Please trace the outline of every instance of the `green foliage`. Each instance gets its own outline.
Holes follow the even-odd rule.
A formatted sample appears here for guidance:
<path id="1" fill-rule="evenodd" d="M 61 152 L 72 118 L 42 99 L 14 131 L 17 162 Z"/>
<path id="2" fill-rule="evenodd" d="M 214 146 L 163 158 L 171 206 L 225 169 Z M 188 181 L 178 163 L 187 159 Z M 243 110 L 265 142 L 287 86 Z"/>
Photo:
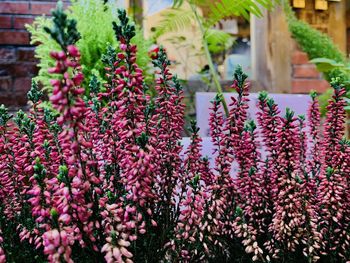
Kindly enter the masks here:
<path id="1" fill-rule="evenodd" d="M 249 21 L 250 14 L 254 15 L 258 17 L 263 17 L 262 8 L 270 9 L 279 1 L 271 0 L 222 0 L 218 1 L 196 0 L 197 4 L 206 6 L 210 9 L 208 20 L 209 24 L 213 25 L 225 18 L 233 16 L 242 16 Z"/>
<path id="2" fill-rule="evenodd" d="M 83 68 L 83 72 L 86 77 L 88 77 L 87 81 L 90 81 L 91 77 L 89 71 L 93 70 L 93 72 L 99 79 L 104 77 L 103 65 L 101 61 L 101 57 L 106 51 L 106 43 L 109 43 L 114 46 L 117 46 L 117 41 L 114 36 L 112 24 L 115 18 L 113 15 L 111 8 L 109 8 L 100 1 L 86 0 L 88 1 L 78 0 L 74 0 L 68 12 L 68 16 L 74 19 L 78 22 L 77 27 L 82 36 L 81 40 L 77 42 L 77 46 L 82 54 L 81 59 L 81 63 Z"/>
<path id="3" fill-rule="evenodd" d="M 269 9 L 273 7 L 274 3 L 276 3 L 279 1 L 271 0 L 222 0 L 218 1 L 200 0 L 189 0 L 190 3 L 195 5 L 204 7 L 209 8 L 210 12 L 209 16 L 209 20 L 213 24 L 215 24 L 221 20 L 227 17 L 234 16 L 242 16 L 247 19 L 249 19 L 251 13 L 252 14 L 258 17 L 262 17 L 262 8 L 266 8 Z M 173 0 L 173 7 L 180 7 L 186 0 Z"/>
<path id="4" fill-rule="evenodd" d="M 153 36 L 155 39 L 168 32 L 175 32 L 183 30 L 193 24 L 197 23 L 198 17 L 205 30 L 203 37 L 207 42 L 210 52 L 214 53 L 218 53 L 232 46 L 233 42 L 233 38 L 230 34 L 217 30 L 213 29 L 213 26 L 223 19 L 233 16 L 242 16 L 248 20 L 251 14 L 261 17 L 262 13 L 261 8 L 266 8 L 270 9 L 277 0 L 247 0 L 243 1 L 239 0 L 223 0 L 219 1 L 197 0 L 191 0 L 185 1 L 183 0 L 173 1 L 173 8 L 163 12 L 163 20 L 159 23 Z M 198 16 L 194 11 L 181 8 L 184 3 L 185 2 L 198 8 L 205 7 L 208 11 L 208 17 Z"/>
<path id="5" fill-rule="evenodd" d="M 335 66 L 346 63 L 346 57 L 333 42 L 327 35 L 313 28 L 305 22 L 298 20 L 294 14 L 291 10 L 287 12 L 289 29 L 293 37 L 297 42 L 302 50 L 307 53 L 310 59 L 319 59 L 319 58 L 332 60 L 333 62 L 328 61 L 324 61 L 329 65 L 333 63 Z M 324 74 L 325 78 L 329 81 L 335 77 L 340 77 L 346 82 L 349 78 L 343 71 L 338 68 L 333 67 L 328 70 L 324 70 Z M 287 7 L 286 10 L 289 10 Z"/>
<path id="6" fill-rule="evenodd" d="M 200 0 L 175 0 L 173 3 L 173 8 L 163 13 L 164 18 L 157 28 L 155 35 L 155 37 L 158 37 L 166 32 L 170 32 L 179 31 L 187 27 L 193 23 L 195 19 L 195 14 L 190 10 L 181 9 L 181 6 L 186 2 L 191 5 L 208 10 L 207 17 L 200 17 L 205 28 L 209 29 L 223 19 L 235 16 L 242 16 L 248 20 L 249 20 L 250 14 L 254 15 L 258 17 L 262 17 L 262 8 L 271 9 L 274 5 L 280 1 L 276 0 L 247 0 L 243 1 L 239 0 L 222 0 L 218 1 Z"/>
<path id="7" fill-rule="evenodd" d="M 61 47 L 64 51 L 68 45 L 73 45 L 81 38 L 80 34 L 77 30 L 76 26 L 77 22 L 73 19 L 68 19 L 66 13 L 64 13 L 63 6 L 62 2 L 58 2 L 56 10 L 52 11 L 53 19 L 53 27 L 44 27 L 44 31 L 50 35 Z"/>
<path id="8" fill-rule="evenodd" d="M 35 103 L 39 102 L 42 97 L 43 97 L 43 93 L 39 88 L 37 83 L 33 80 L 32 83 L 31 88 L 27 94 L 28 100 L 35 104 Z"/>
<path id="9" fill-rule="evenodd" d="M 131 39 L 135 36 L 135 25 L 129 23 L 129 18 L 128 18 L 125 10 L 120 10 L 119 8 L 118 13 L 119 22 L 118 24 L 114 21 L 112 22 L 114 31 L 117 39 L 122 42 L 123 41 L 125 41 L 126 44 L 129 44 Z"/>
<path id="10" fill-rule="evenodd" d="M 188 10 L 180 8 L 174 8 L 165 11 L 162 15 L 163 19 L 158 25 L 154 34 L 152 38 L 156 39 L 168 32 L 176 32 L 183 31 L 191 25 L 197 22 L 195 20 L 195 15 L 192 10 Z M 218 53 L 230 47 L 233 43 L 233 37 L 229 34 L 225 32 L 211 28 L 207 28 L 205 33 L 203 37 L 207 41 L 210 52 L 214 53 Z"/>
<path id="11" fill-rule="evenodd" d="M 339 69 L 350 70 L 350 68 L 344 65 L 344 63 L 340 63 L 332 59 L 326 58 L 317 58 L 310 60 L 310 62 L 315 64 L 320 72 L 328 72 L 335 69 Z"/>
<path id="12" fill-rule="evenodd" d="M 315 64 L 320 72 L 323 72 L 331 81 L 334 79 L 341 79 L 347 89 L 347 97 L 350 97 L 350 68 L 349 64 L 341 63 L 331 59 L 323 58 L 318 58 L 310 60 L 310 62 Z M 328 89 L 326 92 L 321 95 L 319 99 L 321 107 L 321 112 L 324 114 L 326 111 L 325 107 L 328 103 L 328 101 L 332 95 L 332 89 Z M 344 107 L 348 111 L 350 111 L 350 100 L 346 99 L 348 106 Z"/>
<path id="13" fill-rule="evenodd" d="M 180 8 L 173 8 L 162 12 L 162 21 L 157 25 L 156 30 L 153 36 L 156 39 L 162 35 L 168 32 L 174 32 L 181 31 L 187 28 L 194 22 L 195 18 L 195 16 L 192 10 L 186 10 L 179 7 Z"/>
<path id="14" fill-rule="evenodd" d="M 85 83 L 86 87 L 94 74 L 99 81 L 103 83 L 105 78 L 104 73 L 104 67 L 100 57 L 107 52 L 107 43 L 116 48 L 118 47 L 118 42 L 114 34 L 112 24 L 117 18 L 113 12 L 111 7 L 108 3 L 104 5 L 103 1 L 89 0 L 72 0 L 71 5 L 66 12 L 67 18 L 69 20 L 77 21 L 76 27 L 81 37 L 76 43 L 81 53 L 81 63 L 85 79 Z M 43 85 L 45 90 L 51 90 L 51 86 L 49 80 L 53 77 L 48 75 L 48 69 L 54 66 L 54 61 L 49 54 L 51 50 L 60 50 L 60 44 L 44 29 L 47 28 L 52 28 L 54 24 L 52 18 L 44 17 L 37 17 L 32 25 L 27 25 L 27 29 L 32 35 L 31 44 L 38 44 L 36 48 L 36 56 L 40 61 L 38 65 L 39 69 L 39 73 L 35 80 Z M 136 27 L 136 35 L 131 42 L 138 45 L 137 63 L 144 71 L 148 72 L 150 60 L 148 57 L 148 52 L 152 42 L 144 39 L 142 31 Z M 151 79 L 147 74 L 146 79 Z"/>
<path id="15" fill-rule="evenodd" d="M 232 46 L 233 42 L 233 38 L 230 34 L 213 29 L 216 24 L 223 19 L 234 16 L 242 16 L 249 20 L 250 14 L 260 17 L 262 16 L 262 8 L 271 8 L 280 0 L 222 0 L 218 1 L 204 0 L 173 0 L 173 8 L 163 13 L 164 19 L 158 24 L 153 37 L 156 39 L 165 33 L 170 32 L 176 32 L 181 30 L 194 24 L 197 24 L 200 30 L 202 39 L 202 45 L 199 49 L 202 54 L 206 56 L 212 81 L 216 87 L 218 93 L 222 93 L 222 89 L 217 72 L 214 67 L 213 61 L 211 54 L 222 52 Z M 200 9 L 204 7 L 209 11 L 206 17 L 200 15 Z M 222 102 L 226 115 L 228 115 L 228 108 L 224 99 Z M 189 10 L 181 8 L 185 3 L 192 8 Z"/>
<path id="16" fill-rule="evenodd" d="M 237 86 L 241 88 L 243 88 L 245 82 L 248 77 L 248 75 L 246 75 L 243 71 L 241 66 L 239 65 L 238 65 L 235 70 L 234 73 L 234 78 L 237 82 Z"/>
<path id="17" fill-rule="evenodd" d="M 303 51 L 307 53 L 311 59 L 320 58 L 320 57 L 325 58 L 332 59 L 338 62 L 345 62 L 345 57 L 342 53 L 329 37 L 316 29 L 312 28 L 309 24 L 303 21 L 298 20 L 293 14 L 292 18 L 290 14 L 288 17 L 288 21 L 289 29 L 293 37 L 297 42 Z"/>
<path id="18" fill-rule="evenodd" d="M 10 120 L 12 116 L 8 113 L 8 109 L 2 104 L 0 106 L 0 126 L 5 126 L 9 120 Z"/>
<path id="19" fill-rule="evenodd" d="M 214 29 L 208 29 L 205 36 L 205 40 L 207 41 L 210 52 L 214 54 L 217 53 L 221 52 L 228 49 L 233 45 L 234 41 L 233 37 L 228 33 L 220 30 Z"/>
<path id="20" fill-rule="evenodd" d="M 100 84 L 101 84 L 95 75 L 92 75 L 92 77 L 89 83 L 89 87 L 90 91 L 91 92 L 95 94 L 98 94 L 100 91 Z"/>
<path id="21" fill-rule="evenodd" d="M 37 65 L 39 69 L 38 76 L 34 78 L 36 82 L 41 83 L 45 89 L 52 89 L 49 81 L 51 77 L 52 78 L 48 72 L 48 68 L 54 67 L 54 60 L 50 56 L 50 51 L 55 50 L 59 50 L 60 46 L 55 40 L 51 38 L 51 36 L 44 31 L 44 26 L 53 26 L 52 20 L 49 19 L 43 16 L 44 17 L 37 17 L 32 25 L 27 25 L 27 29 L 31 34 L 31 44 L 37 44 L 35 52 L 35 56 L 39 59 L 39 63 Z"/>

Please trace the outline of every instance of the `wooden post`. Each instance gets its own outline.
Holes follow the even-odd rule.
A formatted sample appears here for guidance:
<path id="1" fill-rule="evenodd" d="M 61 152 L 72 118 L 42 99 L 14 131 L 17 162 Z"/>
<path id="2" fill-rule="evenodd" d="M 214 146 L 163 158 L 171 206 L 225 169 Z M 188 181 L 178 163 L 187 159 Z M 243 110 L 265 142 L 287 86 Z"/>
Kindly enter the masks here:
<path id="1" fill-rule="evenodd" d="M 265 10 L 262 18 L 257 18 L 253 16 L 251 19 L 251 28 L 252 58 L 253 80 L 259 90 L 263 89 L 275 93 L 289 93 L 291 89 L 292 68 L 291 63 L 291 52 L 293 48 L 293 41 L 290 35 L 285 15 L 281 6 L 277 6 L 273 12 L 268 12 Z"/>
<path id="2" fill-rule="evenodd" d="M 329 19 L 328 30 L 329 34 L 335 43 L 337 44 L 341 51 L 343 51 L 345 55 L 347 51 L 347 37 L 346 31 L 347 33 L 346 11 L 346 0 L 343 0 L 339 2 L 330 2 L 329 5 Z"/>

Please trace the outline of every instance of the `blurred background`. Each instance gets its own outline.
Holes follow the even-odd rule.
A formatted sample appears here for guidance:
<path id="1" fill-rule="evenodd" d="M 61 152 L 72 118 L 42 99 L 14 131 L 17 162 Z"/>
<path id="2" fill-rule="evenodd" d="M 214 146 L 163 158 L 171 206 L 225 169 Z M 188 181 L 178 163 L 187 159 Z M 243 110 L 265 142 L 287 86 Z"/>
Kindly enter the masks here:
<path id="1" fill-rule="evenodd" d="M 347 60 L 350 49 L 350 0 L 293 0 L 288 2 L 295 14 L 288 13 L 280 3 L 271 8 L 261 8 L 261 14 L 257 16 L 246 13 L 232 12 L 227 14 L 205 30 L 205 38 L 217 76 L 223 89 L 228 91 L 234 67 L 240 63 L 252 82 L 254 91 L 265 90 L 276 93 L 308 93 L 313 89 L 320 93 L 325 92 L 329 86 L 324 76 L 309 60 L 315 57 L 326 57 L 320 47 L 316 53 L 307 49 L 309 41 L 314 46 L 314 39 L 300 39 L 304 31 L 302 26 L 291 27 L 292 16 L 330 37 L 335 47 Z M 230 1 L 197 1 L 195 8 L 187 1 L 157 0 L 125 0 L 113 1 L 106 1 L 114 13 L 117 8 L 125 8 L 142 31 L 143 36 L 154 45 L 163 45 L 167 50 L 169 57 L 173 63 L 172 69 L 183 81 L 187 94 L 190 98 L 196 91 L 216 91 L 211 72 L 211 65 L 203 45 L 203 29 L 196 19 L 196 14 L 200 20 L 205 27 L 212 18 L 216 2 L 223 5 Z M 50 10 L 56 7 L 57 1 L 26 0 L 21 1 L 1 0 L 0 5 L 0 103 L 14 107 L 23 107 L 27 103 L 26 94 L 31 84 L 31 78 L 37 75 L 40 66 L 34 52 L 37 42 L 31 42 L 31 33 L 27 31 L 25 24 L 31 24 L 37 16 L 50 16 Z M 67 9 L 71 5 L 71 1 L 64 1 L 64 5 Z M 74 1 L 84 5 L 84 0 Z M 92 1 L 85 0 L 87 6 Z"/>

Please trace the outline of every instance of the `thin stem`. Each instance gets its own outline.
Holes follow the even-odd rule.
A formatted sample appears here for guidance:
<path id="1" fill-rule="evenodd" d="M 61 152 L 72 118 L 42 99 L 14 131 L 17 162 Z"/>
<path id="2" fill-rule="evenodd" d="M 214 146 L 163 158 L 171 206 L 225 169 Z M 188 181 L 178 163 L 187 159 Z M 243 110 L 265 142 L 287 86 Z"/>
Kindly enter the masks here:
<path id="1" fill-rule="evenodd" d="M 217 90 L 217 91 L 222 98 L 222 103 L 225 113 L 226 117 L 228 117 L 229 113 L 228 107 L 224 98 L 222 88 L 215 69 L 209 49 L 207 41 L 205 39 L 205 30 L 201 20 L 196 9 L 196 7 L 193 3 L 189 2 L 189 3 L 194 14 L 199 27 L 202 34 L 202 43 L 204 48 L 204 52 L 207 58 L 207 60 L 212 77 Z"/>

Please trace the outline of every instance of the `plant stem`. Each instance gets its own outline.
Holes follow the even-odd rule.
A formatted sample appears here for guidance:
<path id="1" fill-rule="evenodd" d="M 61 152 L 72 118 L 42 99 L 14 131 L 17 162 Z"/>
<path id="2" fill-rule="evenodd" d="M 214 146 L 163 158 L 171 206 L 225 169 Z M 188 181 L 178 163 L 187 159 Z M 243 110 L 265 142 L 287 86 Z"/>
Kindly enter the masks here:
<path id="1" fill-rule="evenodd" d="M 209 49 L 208 44 L 205 38 L 205 30 L 201 20 L 196 9 L 196 7 L 193 3 L 189 2 L 189 3 L 194 14 L 199 27 L 202 34 L 202 43 L 204 48 L 204 52 L 207 58 L 208 65 L 215 85 L 218 93 L 222 98 L 222 103 L 226 116 L 227 118 L 229 114 L 229 112 L 228 107 L 224 97 L 223 94 L 222 88 L 219 80 L 218 75 L 215 69 Z"/>

